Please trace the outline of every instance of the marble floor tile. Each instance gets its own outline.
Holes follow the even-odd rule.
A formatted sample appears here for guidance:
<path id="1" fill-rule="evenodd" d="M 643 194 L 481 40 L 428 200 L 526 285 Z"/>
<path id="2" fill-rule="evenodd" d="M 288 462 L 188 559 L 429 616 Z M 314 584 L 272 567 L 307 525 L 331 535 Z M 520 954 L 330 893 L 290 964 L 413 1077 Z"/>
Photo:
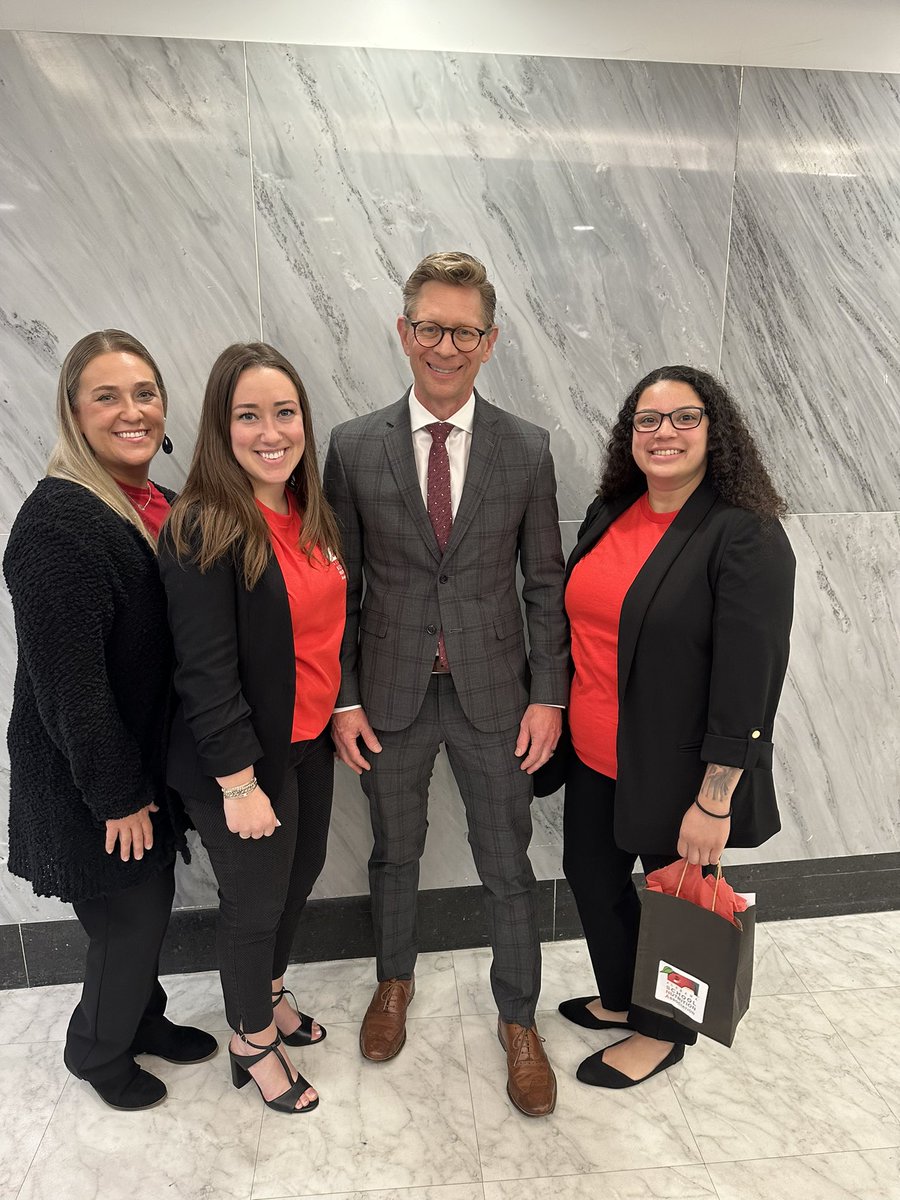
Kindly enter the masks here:
<path id="1" fill-rule="evenodd" d="M 813 996 L 830 1022 L 837 1030 L 854 1057 L 895 1113 L 900 1119 L 900 987 L 862 991 L 817 993 Z"/>
<path id="2" fill-rule="evenodd" d="M 54 986 L 15 989 L 0 992 L 0 1044 L 58 1041 L 64 1040 L 70 1016 L 81 995 L 81 984 L 66 984 Z"/>
<path id="3" fill-rule="evenodd" d="M 60 1043 L 53 1042 L 42 1045 L 0 1045 L 0 1076 L 2 1080 L 3 1098 L 0 1108 L 0 1195 L 14 1195 L 24 1179 L 69 1076 L 63 1064 Z"/>
<path id="4" fill-rule="evenodd" d="M 545 944 L 542 948 L 542 987 L 538 1003 L 538 1013 L 555 1011 L 562 1000 L 575 996 L 596 994 L 596 983 L 585 943 L 581 939 Z M 463 1016 L 494 1013 L 496 1008 L 490 986 L 491 951 L 487 947 L 452 952 L 458 988 L 460 1011 Z M 753 996 L 805 993 L 806 987 L 764 925 L 758 926 L 756 932 L 756 953 Z"/>
<path id="5" fill-rule="evenodd" d="M 484 1189 L 481 1183 L 456 1185 L 438 1185 L 426 1187 L 400 1188 L 373 1191 L 368 1190 L 313 1196 L 300 1195 L 285 1198 L 285 1200 L 484 1200 Z"/>
<path id="6" fill-rule="evenodd" d="M 596 985 L 584 942 L 579 940 L 543 944 L 542 949 L 542 988 L 538 1003 L 538 1012 L 555 1010 L 561 1000 L 574 996 L 595 993 Z M 488 947 L 453 952 L 453 961 L 458 987 L 460 1011 L 463 1016 L 497 1013 L 489 977 L 492 955 Z"/>
<path id="7" fill-rule="evenodd" d="M 713 1164 L 708 1167 L 720 1200 L 780 1200 L 788 1196 L 795 1200 L 900 1200 L 900 1153 L 895 1149 L 767 1159 L 749 1162 Z"/>
<path id="8" fill-rule="evenodd" d="M 541 1120 L 539 1129 L 513 1107 L 506 1094 L 506 1059 L 496 1035 L 496 1019 L 492 1016 L 473 1016 L 462 1019 L 484 1179 L 492 1181 L 663 1166 L 679 1166 L 700 1162 L 699 1152 L 669 1083 L 664 1074 L 648 1082 L 644 1087 L 617 1092 L 591 1088 L 573 1078 L 578 1064 L 585 1056 L 616 1040 L 615 1035 L 583 1031 L 552 1012 L 542 1016 L 541 1027 L 558 1080 L 558 1103 L 554 1114 Z"/>
<path id="9" fill-rule="evenodd" d="M 399 1057 L 377 1065 L 361 1058 L 358 1045 L 359 1023 L 333 1024 L 321 1051 L 302 1051 L 294 1059 L 320 1092 L 322 1103 L 312 1114 L 296 1118 L 265 1110 L 253 1191 L 254 1200 L 298 1194 L 313 1194 L 479 1182 L 480 1175 L 475 1125 L 469 1094 L 465 1054 L 459 1018 L 421 1019 L 413 1017 L 408 1020 L 408 1042 Z M 247 1102 L 260 1102 L 246 1090 Z"/>
<path id="10" fill-rule="evenodd" d="M 485 1183 L 485 1200 L 552 1200 L 717 1200 L 706 1166 L 679 1167 L 584 1175 L 567 1175 L 541 1179 L 509 1180 Z"/>
<path id="11" fill-rule="evenodd" d="M 229 1029 L 225 1016 L 219 972 L 215 971 L 174 974 L 161 977 L 161 982 L 168 996 L 166 1014 L 174 1023 L 194 1025 L 210 1032 L 225 1031 Z"/>
<path id="12" fill-rule="evenodd" d="M 191 1067 L 177 1067 L 149 1057 L 144 1062 L 164 1079 L 171 1093 L 164 1104 L 142 1113 L 117 1112 L 102 1103 L 88 1085 L 70 1078 L 42 1139 L 20 1193 L 21 1200 L 200 1200 L 245 1200 L 250 1194 L 263 1105 L 248 1103 L 250 1094 L 233 1089 L 222 1052 L 213 1059 Z"/>
<path id="13" fill-rule="evenodd" d="M 900 911 L 852 915 L 773 923 L 770 928 L 771 936 L 811 993 L 830 990 L 890 987 L 900 979 Z"/>
<path id="14" fill-rule="evenodd" d="M 301 1010 L 312 1013 L 327 1026 L 331 1022 L 360 1022 L 372 997 L 376 982 L 375 965 L 371 957 L 327 962 L 290 965 L 286 973 L 287 986 L 294 991 Z M 458 1017 L 459 1011 L 452 955 L 448 952 L 420 954 L 416 964 L 416 991 L 411 1012 L 417 1018 Z"/>
<path id="15" fill-rule="evenodd" d="M 731 1049 L 701 1038 L 697 1046 L 689 1050 L 681 1065 L 667 1073 L 705 1161 L 712 1162 L 900 1146 L 900 1124 L 811 996 L 758 997 L 742 1023 Z"/>
<path id="16" fill-rule="evenodd" d="M 807 992 L 803 982 L 774 939 L 768 925 L 757 925 L 755 932 L 755 954 L 753 988 L 753 996 L 762 996 L 801 993 Z"/>

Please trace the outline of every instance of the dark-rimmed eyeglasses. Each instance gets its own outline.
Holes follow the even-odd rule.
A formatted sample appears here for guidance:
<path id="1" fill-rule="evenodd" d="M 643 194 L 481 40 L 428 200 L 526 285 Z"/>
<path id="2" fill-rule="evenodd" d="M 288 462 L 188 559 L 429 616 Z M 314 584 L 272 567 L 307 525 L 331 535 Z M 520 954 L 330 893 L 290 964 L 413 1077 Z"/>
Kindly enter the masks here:
<path id="1" fill-rule="evenodd" d="M 407 321 L 417 342 L 424 347 L 433 348 L 440 344 L 445 334 L 450 334 L 454 347 L 461 352 L 469 353 L 475 350 L 482 339 L 491 330 L 468 326 L 446 327 L 430 321 Z"/>
<path id="2" fill-rule="evenodd" d="M 705 408 L 701 407 L 687 406 L 665 413 L 653 410 L 641 410 L 635 413 L 632 419 L 633 430 L 640 433 L 648 433 L 658 431 L 667 417 L 675 430 L 689 430 L 699 426 L 705 413 Z"/>

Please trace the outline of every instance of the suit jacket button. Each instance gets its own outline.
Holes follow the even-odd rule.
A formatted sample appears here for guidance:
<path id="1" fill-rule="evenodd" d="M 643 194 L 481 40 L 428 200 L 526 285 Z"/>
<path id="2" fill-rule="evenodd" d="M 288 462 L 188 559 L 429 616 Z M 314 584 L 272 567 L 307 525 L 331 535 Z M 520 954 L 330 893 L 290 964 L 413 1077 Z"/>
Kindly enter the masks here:
<path id="1" fill-rule="evenodd" d="M 435 635 L 439 632 L 437 626 L 433 624 L 429 624 L 426 628 L 426 632 L 430 635 Z"/>
<path id="2" fill-rule="evenodd" d="M 444 584 L 448 582 L 449 576 L 443 573 L 439 578 L 439 583 Z"/>
<path id="3" fill-rule="evenodd" d="M 761 734 L 760 730 L 756 729 L 752 731 L 750 735 L 752 739 L 756 739 L 760 738 Z"/>

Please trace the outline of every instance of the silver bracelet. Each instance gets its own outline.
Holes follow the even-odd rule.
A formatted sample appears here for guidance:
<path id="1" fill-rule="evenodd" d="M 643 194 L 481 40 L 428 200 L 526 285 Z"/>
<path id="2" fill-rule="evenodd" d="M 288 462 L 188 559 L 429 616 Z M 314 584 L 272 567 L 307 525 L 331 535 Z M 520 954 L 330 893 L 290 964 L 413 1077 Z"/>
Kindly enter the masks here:
<path id="1" fill-rule="evenodd" d="M 227 788 L 222 788 L 222 796 L 224 800 L 243 798 L 248 795 L 258 787 L 258 782 L 255 774 L 249 781 L 243 784 Z"/>

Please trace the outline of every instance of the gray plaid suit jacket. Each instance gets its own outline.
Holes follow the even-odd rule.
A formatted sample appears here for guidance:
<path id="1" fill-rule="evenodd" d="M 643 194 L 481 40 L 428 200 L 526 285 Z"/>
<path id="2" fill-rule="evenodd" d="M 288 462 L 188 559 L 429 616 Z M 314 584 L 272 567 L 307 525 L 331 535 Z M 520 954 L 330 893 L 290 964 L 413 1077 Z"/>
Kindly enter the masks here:
<path id="1" fill-rule="evenodd" d="M 341 651 L 342 681 L 336 707 L 362 704 L 372 727 L 389 731 L 407 727 L 417 716 L 430 681 L 439 629 L 443 628 L 454 684 L 466 718 L 479 730 L 496 733 L 517 726 L 528 703 L 566 705 L 568 692 L 568 639 L 563 600 L 564 563 L 561 550 L 554 471 L 547 431 L 489 404 L 477 393 L 470 455 L 464 487 L 448 545 L 442 557 L 422 497 L 415 467 L 407 393 L 397 404 L 340 425 L 333 431 L 324 471 L 325 491 L 341 525 L 348 578 L 347 623 Z M 527 650 L 517 586 L 517 564 L 521 569 L 529 645 Z"/>

